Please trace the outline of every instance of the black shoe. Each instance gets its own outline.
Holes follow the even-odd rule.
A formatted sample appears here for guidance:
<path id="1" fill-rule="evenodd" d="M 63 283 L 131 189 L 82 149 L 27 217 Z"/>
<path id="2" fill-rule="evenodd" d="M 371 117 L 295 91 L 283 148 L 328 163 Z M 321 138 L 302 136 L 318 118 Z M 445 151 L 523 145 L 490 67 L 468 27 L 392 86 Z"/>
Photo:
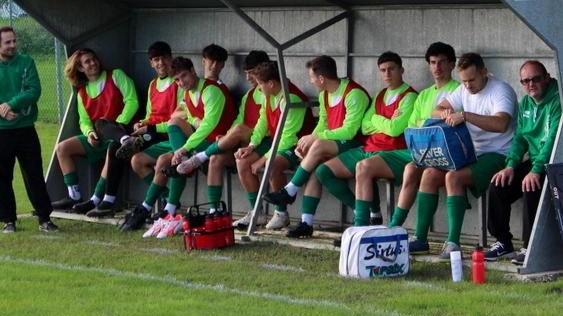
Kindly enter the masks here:
<path id="1" fill-rule="evenodd" d="M 284 205 L 291 204 L 295 201 L 296 197 L 297 196 L 290 196 L 287 191 L 283 187 L 280 191 L 268 193 L 263 196 L 263 199 L 269 203 L 279 205 Z"/>
<path id="2" fill-rule="evenodd" d="M 127 138 L 121 146 L 117 150 L 115 154 L 117 158 L 125 160 L 129 160 L 132 156 L 140 151 L 144 142 L 143 138 L 140 136 L 132 136 L 128 138 Z"/>
<path id="3" fill-rule="evenodd" d="M 313 232 L 313 227 L 304 222 L 301 222 L 297 227 L 292 230 L 287 231 L 286 237 L 291 238 L 302 238 L 300 237 L 308 238 L 312 236 Z"/>
<path id="4" fill-rule="evenodd" d="M 96 208 L 90 211 L 85 215 L 88 217 L 101 217 L 112 216 L 115 214 L 114 207 L 114 203 L 113 203 L 106 201 L 102 201 Z"/>
<path id="5" fill-rule="evenodd" d="M 340 238 L 334 239 L 333 242 L 333 246 L 336 247 L 341 247 L 341 243 L 342 241 L 341 236 Z"/>
<path id="6" fill-rule="evenodd" d="M 91 200 L 89 200 L 87 201 L 75 204 L 72 208 L 71 211 L 71 213 L 81 214 L 85 214 L 96 207 L 93 201 Z"/>
<path id="7" fill-rule="evenodd" d="M 144 225 L 147 218 L 150 217 L 150 212 L 141 205 L 139 205 L 130 213 L 126 215 L 125 220 L 119 227 L 120 232 L 124 232 L 140 229 Z"/>
<path id="8" fill-rule="evenodd" d="M 39 230 L 43 232 L 58 232 L 59 230 L 58 226 L 49 220 L 39 224 Z"/>
<path id="9" fill-rule="evenodd" d="M 370 217 L 370 221 L 369 219 L 370 225 L 382 225 L 383 223 L 383 218 L 381 212 L 377 212 L 375 215 L 375 216 Z"/>
<path id="10" fill-rule="evenodd" d="M 60 200 L 53 202 L 52 202 L 51 206 L 52 204 L 53 209 L 66 210 L 71 210 L 74 205 L 83 201 L 81 199 L 77 200 L 74 200 L 67 196 L 67 197 L 64 198 Z"/>
<path id="11" fill-rule="evenodd" d="M 2 233 L 6 233 L 7 234 L 16 232 L 16 227 L 15 222 L 8 222 L 4 224 L 2 231 Z"/>

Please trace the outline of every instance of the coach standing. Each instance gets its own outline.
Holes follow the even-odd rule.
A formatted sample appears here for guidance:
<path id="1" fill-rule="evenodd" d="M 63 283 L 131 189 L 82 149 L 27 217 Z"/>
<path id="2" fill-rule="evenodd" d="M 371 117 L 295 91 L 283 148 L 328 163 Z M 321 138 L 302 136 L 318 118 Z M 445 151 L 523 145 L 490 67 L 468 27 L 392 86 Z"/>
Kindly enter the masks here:
<path id="1" fill-rule="evenodd" d="M 40 83 L 35 63 L 31 57 L 16 52 L 16 35 L 12 27 L 5 26 L 0 28 L 0 92 L 0 220 L 4 221 L 3 233 L 11 233 L 16 231 L 15 223 L 17 219 L 15 197 L 12 182 L 16 157 L 21 168 L 27 193 L 39 219 L 39 230 L 47 232 L 53 232 L 58 231 L 58 227 L 50 221 L 50 215 L 52 211 L 51 202 L 47 192 L 43 173 L 40 143 L 34 126 L 38 112 L 37 104 L 41 91 Z"/>

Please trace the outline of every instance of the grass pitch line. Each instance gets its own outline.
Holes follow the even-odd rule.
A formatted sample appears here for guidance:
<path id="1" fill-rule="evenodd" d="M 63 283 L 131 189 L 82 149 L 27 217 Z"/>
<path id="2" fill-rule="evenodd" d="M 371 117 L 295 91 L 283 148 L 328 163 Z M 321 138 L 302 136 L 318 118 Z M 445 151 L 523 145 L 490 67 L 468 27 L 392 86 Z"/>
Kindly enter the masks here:
<path id="1" fill-rule="evenodd" d="M 249 291 L 233 288 L 229 288 L 222 284 L 218 284 L 212 285 L 179 280 L 171 276 L 159 276 L 146 273 L 138 273 L 113 269 L 90 267 L 71 265 L 43 260 L 37 260 L 16 258 L 9 256 L 0 256 L 0 262 L 29 265 L 33 266 L 51 268 L 61 270 L 90 273 L 98 273 L 107 276 L 111 276 L 129 278 L 147 281 L 155 281 L 172 285 L 188 289 L 201 290 L 208 290 L 243 296 L 260 298 L 278 301 L 289 304 L 308 306 L 315 306 L 325 308 L 343 310 L 350 312 L 357 311 L 344 304 L 323 300 L 305 299 L 263 292 Z M 371 310 L 369 311 L 381 315 L 408 316 L 394 312 L 383 310 Z"/>

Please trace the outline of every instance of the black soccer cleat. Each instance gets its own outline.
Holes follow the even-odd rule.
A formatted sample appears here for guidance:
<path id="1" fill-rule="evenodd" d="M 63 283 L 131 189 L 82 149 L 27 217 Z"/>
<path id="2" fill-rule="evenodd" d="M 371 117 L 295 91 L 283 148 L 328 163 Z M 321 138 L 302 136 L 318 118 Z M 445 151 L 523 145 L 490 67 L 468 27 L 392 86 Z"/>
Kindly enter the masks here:
<path id="1" fill-rule="evenodd" d="M 271 204 L 280 205 L 284 205 L 291 204 L 295 201 L 296 197 L 297 196 L 291 196 L 284 188 L 276 192 L 266 193 L 263 197 L 264 200 Z"/>
<path id="2" fill-rule="evenodd" d="M 291 238 L 308 238 L 312 236 L 313 232 L 313 227 L 304 222 L 301 222 L 298 226 L 293 229 L 288 231 L 286 235 L 286 237 Z"/>

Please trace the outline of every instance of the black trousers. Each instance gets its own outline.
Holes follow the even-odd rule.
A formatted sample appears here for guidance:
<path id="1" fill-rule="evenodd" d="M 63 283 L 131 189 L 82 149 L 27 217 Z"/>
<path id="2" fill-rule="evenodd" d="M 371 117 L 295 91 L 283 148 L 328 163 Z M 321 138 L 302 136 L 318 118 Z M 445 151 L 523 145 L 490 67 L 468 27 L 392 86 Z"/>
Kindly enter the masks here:
<path id="1" fill-rule="evenodd" d="M 0 130 L 0 219 L 4 222 L 15 222 L 17 218 L 15 196 L 13 188 L 13 175 L 16 159 L 18 160 L 28 197 L 38 216 L 40 222 L 49 220 L 50 215 L 52 211 L 51 201 L 47 191 L 43 172 L 41 152 L 41 148 L 37 133 L 34 126 L 24 128 Z"/>
<path id="2" fill-rule="evenodd" d="M 119 188 L 120 182 L 124 173 L 124 169 L 128 167 L 130 163 L 121 159 L 116 158 L 115 154 L 120 145 L 120 141 L 123 136 L 129 135 L 134 131 L 129 127 L 104 118 L 101 118 L 95 121 L 95 127 L 98 134 L 103 138 L 112 140 L 112 143 L 109 145 L 106 158 L 108 163 L 107 177 L 106 182 L 106 188 L 105 193 L 109 195 L 116 196 Z M 143 150 L 165 139 L 160 134 L 156 133 L 156 130 L 153 126 L 147 133 L 142 135 L 144 142 L 141 149 Z"/>
<path id="3" fill-rule="evenodd" d="M 488 227 L 489 233 L 502 243 L 510 243 L 513 236 L 510 231 L 510 226 L 511 204 L 518 200 L 519 198 L 523 197 L 523 231 L 522 236 L 524 243 L 524 248 L 527 248 L 530 237 L 533 224 L 541 195 L 541 188 L 533 192 L 522 192 L 522 182 L 524 178 L 530 171 L 532 166 L 530 161 L 526 161 L 514 169 L 514 178 L 511 184 L 504 187 L 497 186 L 491 183 L 488 190 L 489 197 L 488 204 Z M 546 175 L 542 175 L 541 182 L 542 186 Z"/>

